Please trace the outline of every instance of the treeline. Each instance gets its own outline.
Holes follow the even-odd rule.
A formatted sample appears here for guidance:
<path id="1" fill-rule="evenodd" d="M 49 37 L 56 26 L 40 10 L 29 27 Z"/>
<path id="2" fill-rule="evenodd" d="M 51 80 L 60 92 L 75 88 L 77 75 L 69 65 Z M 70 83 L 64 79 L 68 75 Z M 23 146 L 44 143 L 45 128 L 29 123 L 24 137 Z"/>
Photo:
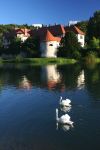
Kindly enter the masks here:
<path id="1" fill-rule="evenodd" d="M 8 58 L 13 57 L 19 55 L 21 55 L 23 57 L 37 57 L 41 56 L 39 54 L 39 41 L 38 39 L 34 39 L 31 37 L 29 38 L 23 43 L 20 38 L 16 37 L 10 37 L 9 40 L 10 41 L 9 48 L 4 48 L 3 45 L 3 35 L 6 33 L 11 33 L 9 32 L 16 28 L 26 28 L 32 30 L 36 29 L 36 27 L 27 25 L 27 24 L 20 25 L 14 24 L 8 24 L 6 25 L 0 25 L 0 56 L 2 56 L 2 58 Z"/>
<path id="2" fill-rule="evenodd" d="M 38 38 L 32 39 L 34 38 L 30 37 L 24 42 L 22 42 L 20 38 L 14 37 L 16 38 L 10 39 L 10 43 L 8 48 L 1 48 L 0 51 L 0 56 L 2 56 L 2 58 L 6 59 L 6 58 L 8 59 L 13 57 L 13 58 L 17 56 L 22 57 L 40 57 L 41 54 L 40 53 L 39 48 L 40 50 L 39 45 L 40 47 L 39 43 L 40 43 Z"/>
<path id="3" fill-rule="evenodd" d="M 2 24 L 0 26 L 0 33 L 8 32 L 13 29 L 18 28 L 24 28 L 31 29 L 35 29 L 35 27 L 31 25 L 23 24 L 24 25 L 12 24 L 4 24 L 6 25 Z"/>
<path id="4" fill-rule="evenodd" d="M 67 57 L 79 59 L 83 57 L 86 57 L 86 55 L 89 59 L 89 56 L 93 58 L 94 57 L 100 57 L 100 10 L 98 10 L 98 12 L 97 10 L 89 20 L 80 22 L 75 25 L 80 28 L 84 33 L 85 31 L 85 44 L 84 48 L 81 48 L 80 44 L 78 42 L 76 37 L 74 33 L 70 32 L 66 34 L 64 38 L 62 38 L 60 45 L 59 51 L 58 52 L 58 56 L 65 57 Z"/>
<path id="5" fill-rule="evenodd" d="M 99 10 L 95 12 L 92 17 L 89 17 L 91 18 L 87 21 L 84 21 L 77 23 L 77 25 L 84 33 L 85 31 L 86 36 L 85 34 L 85 44 L 86 42 L 85 47 L 88 48 L 100 48 L 100 10 Z"/>
<path id="6" fill-rule="evenodd" d="M 62 38 L 59 49 L 58 50 L 58 54 L 57 52 L 58 57 L 64 57 L 80 59 L 82 57 L 84 57 L 90 54 L 90 55 L 94 55 L 98 57 L 100 57 L 100 10 L 97 10 L 89 20 L 80 22 L 75 25 L 80 28 L 84 33 L 85 31 L 85 46 L 86 47 L 82 48 L 81 47 L 77 40 L 75 33 L 71 32 L 68 33 Z M 28 26 L 27 24 L 22 25 L 11 24 L 7 25 L 0 25 L 0 54 L 11 54 L 15 55 L 22 54 L 26 54 L 27 57 L 40 57 L 39 44 L 39 39 L 34 39 L 31 37 L 27 39 L 23 44 L 20 39 L 15 37 L 16 38 L 10 39 L 10 43 L 9 48 L 5 49 L 3 47 L 3 41 L 2 39 L 3 33 L 8 32 L 9 32 L 16 27 L 21 28 L 36 29 L 32 26 Z"/>

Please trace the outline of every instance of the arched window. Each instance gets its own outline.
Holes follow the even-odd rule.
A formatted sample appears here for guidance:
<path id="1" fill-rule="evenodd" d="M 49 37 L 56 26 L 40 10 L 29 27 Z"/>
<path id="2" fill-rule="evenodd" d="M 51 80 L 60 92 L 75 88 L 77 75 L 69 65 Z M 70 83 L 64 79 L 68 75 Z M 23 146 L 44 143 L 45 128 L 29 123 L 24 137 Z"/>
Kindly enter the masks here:
<path id="1" fill-rule="evenodd" d="M 49 44 L 49 46 L 53 46 L 53 44 Z"/>

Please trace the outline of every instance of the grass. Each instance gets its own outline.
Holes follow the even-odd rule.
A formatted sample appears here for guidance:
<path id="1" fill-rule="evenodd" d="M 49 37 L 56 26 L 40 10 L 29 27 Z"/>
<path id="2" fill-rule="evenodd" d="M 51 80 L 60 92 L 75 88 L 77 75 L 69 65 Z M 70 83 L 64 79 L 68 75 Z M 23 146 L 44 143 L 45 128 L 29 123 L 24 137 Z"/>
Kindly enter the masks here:
<path id="1" fill-rule="evenodd" d="M 96 58 L 96 63 L 100 63 L 100 58 Z"/>
<path id="2" fill-rule="evenodd" d="M 79 60 L 64 58 L 28 58 L 14 59 L 4 60 L 0 58 L 0 63 L 15 63 L 16 64 L 21 63 L 35 65 L 39 65 L 54 64 L 62 65 L 67 64 L 74 64 L 80 61 L 77 61 Z M 100 63 L 100 58 L 95 58 L 95 63 Z"/>
<path id="3" fill-rule="evenodd" d="M 20 58 L 22 59 L 14 59 L 6 60 L 2 60 L 3 63 L 28 63 L 34 65 L 39 65 L 54 64 L 73 64 L 77 62 L 75 59 L 71 59 L 61 58 L 22 58 L 24 59 Z"/>
<path id="4" fill-rule="evenodd" d="M 0 59 L 0 64 L 4 63 L 3 62 L 3 59 L 1 57 Z"/>

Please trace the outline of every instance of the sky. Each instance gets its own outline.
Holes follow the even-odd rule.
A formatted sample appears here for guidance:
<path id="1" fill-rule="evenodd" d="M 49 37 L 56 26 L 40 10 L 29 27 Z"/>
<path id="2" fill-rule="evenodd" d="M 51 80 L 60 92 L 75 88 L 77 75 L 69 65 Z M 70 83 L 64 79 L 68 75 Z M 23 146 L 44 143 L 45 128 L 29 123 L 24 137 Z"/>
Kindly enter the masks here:
<path id="1" fill-rule="evenodd" d="M 57 23 L 58 24 L 60 23 L 66 25 L 71 20 L 76 20 L 80 21 L 89 19 L 93 14 L 96 10 L 100 10 L 100 0 L 0 0 L 0 24 L 28 24 L 28 25 L 41 23 L 42 24 L 53 24 Z"/>

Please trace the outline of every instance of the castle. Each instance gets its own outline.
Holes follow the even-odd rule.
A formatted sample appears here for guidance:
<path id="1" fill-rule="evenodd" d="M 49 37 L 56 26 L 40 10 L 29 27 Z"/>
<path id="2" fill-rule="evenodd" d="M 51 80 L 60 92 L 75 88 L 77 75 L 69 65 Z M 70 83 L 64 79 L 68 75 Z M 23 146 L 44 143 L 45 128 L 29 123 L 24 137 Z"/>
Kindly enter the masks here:
<path id="1" fill-rule="evenodd" d="M 65 27 L 62 25 L 55 25 L 51 26 L 47 26 L 36 29 L 33 30 L 16 28 L 9 33 L 6 33 L 3 38 L 3 42 L 4 48 L 8 48 L 10 43 L 10 37 L 16 37 L 20 38 L 23 43 L 27 38 L 31 37 L 35 38 L 38 37 L 40 41 L 40 45 L 41 57 L 57 57 L 56 52 L 57 54 L 57 50 L 60 44 L 61 39 L 65 36 L 66 33 L 67 35 L 67 32 L 72 31 L 76 34 L 79 44 L 80 42 L 81 47 L 84 47 L 85 39 L 85 33 L 81 31 L 78 27 L 74 26 L 70 27 Z"/>

